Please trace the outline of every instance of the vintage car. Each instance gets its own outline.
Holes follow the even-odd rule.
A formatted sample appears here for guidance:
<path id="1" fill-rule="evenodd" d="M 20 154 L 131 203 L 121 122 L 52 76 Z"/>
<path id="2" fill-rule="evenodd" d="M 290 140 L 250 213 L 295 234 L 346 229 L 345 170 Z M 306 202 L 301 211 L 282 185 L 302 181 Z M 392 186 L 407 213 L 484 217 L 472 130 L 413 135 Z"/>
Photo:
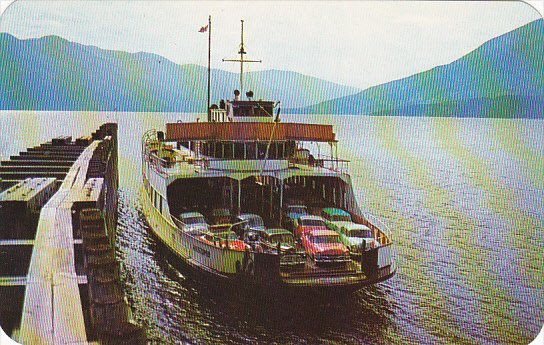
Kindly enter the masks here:
<path id="1" fill-rule="evenodd" d="M 298 218 L 301 216 L 309 215 L 308 209 L 305 205 L 291 204 L 284 207 L 283 223 L 286 228 L 293 231 L 297 228 L 298 224 Z"/>
<path id="2" fill-rule="evenodd" d="M 249 248 L 247 244 L 240 240 L 221 240 L 220 243 L 220 247 L 223 248 L 228 248 L 232 250 L 239 251 L 244 251 L 248 249 Z"/>
<path id="3" fill-rule="evenodd" d="M 238 236 L 233 232 L 226 231 L 224 232 L 218 232 L 214 233 L 214 235 L 216 238 L 223 239 L 234 240 L 238 239 Z"/>
<path id="4" fill-rule="evenodd" d="M 276 228 L 271 229 L 266 229 L 263 240 L 270 250 L 274 252 L 279 252 L 282 256 L 280 263 L 281 266 L 301 266 L 305 264 L 306 260 L 306 254 L 299 246 L 293 234 L 286 229 Z"/>
<path id="5" fill-rule="evenodd" d="M 226 229 L 230 228 L 230 224 L 224 224 L 220 227 L 210 227 L 214 232 L 205 233 L 199 236 L 200 240 L 207 243 L 211 245 L 217 246 L 221 248 L 229 248 L 232 250 L 240 251 L 244 251 L 250 248 L 244 241 L 240 240 L 236 234 L 232 230 L 222 231 Z"/>
<path id="6" fill-rule="evenodd" d="M 179 216 L 176 222 L 178 226 L 181 229 L 186 232 L 198 235 L 204 233 L 208 232 L 209 226 L 206 221 L 204 217 L 201 213 L 197 212 L 182 212 Z"/>
<path id="7" fill-rule="evenodd" d="M 272 228 L 270 229 L 266 229 L 263 235 L 263 241 L 267 243 L 271 248 L 277 248 L 279 243 L 281 252 L 294 251 L 296 246 L 296 240 L 292 233 L 285 229 L 277 228 Z"/>
<path id="8" fill-rule="evenodd" d="M 321 217 L 325 219 L 327 224 L 327 227 L 332 230 L 338 231 L 342 225 L 343 226 L 352 223 L 351 215 L 347 212 L 341 209 L 329 207 L 330 208 L 323 208 L 320 213 Z"/>
<path id="9" fill-rule="evenodd" d="M 259 215 L 255 214 L 248 213 L 244 213 L 239 215 L 235 217 L 233 221 L 234 225 L 232 229 L 235 231 L 239 238 L 244 240 L 255 237 L 252 235 L 256 234 L 260 238 L 262 237 L 264 232 L 266 228 L 263 220 Z"/>
<path id="10" fill-rule="evenodd" d="M 213 224 L 223 224 L 230 223 L 232 216 L 230 210 L 227 208 L 216 208 L 212 210 L 210 219 L 215 223 Z"/>
<path id="11" fill-rule="evenodd" d="M 326 229 L 324 230 L 311 230 L 304 232 L 301 242 L 307 254 L 314 260 L 316 264 L 341 264 L 350 261 L 350 253 L 348 249 L 341 241 L 339 234 L 337 232 Z"/>
<path id="12" fill-rule="evenodd" d="M 359 254 L 366 250 L 369 250 L 379 246 L 379 242 L 375 239 L 371 229 L 365 225 L 353 223 L 342 225 L 338 231 L 340 235 L 342 242 L 349 248 L 351 252 Z"/>
<path id="13" fill-rule="evenodd" d="M 295 231 L 295 234 L 300 240 L 304 232 L 311 230 L 323 230 L 327 229 L 327 225 L 325 221 L 322 217 L 316 216 L 300 216 L 297 221 L 298 225 Z"/>

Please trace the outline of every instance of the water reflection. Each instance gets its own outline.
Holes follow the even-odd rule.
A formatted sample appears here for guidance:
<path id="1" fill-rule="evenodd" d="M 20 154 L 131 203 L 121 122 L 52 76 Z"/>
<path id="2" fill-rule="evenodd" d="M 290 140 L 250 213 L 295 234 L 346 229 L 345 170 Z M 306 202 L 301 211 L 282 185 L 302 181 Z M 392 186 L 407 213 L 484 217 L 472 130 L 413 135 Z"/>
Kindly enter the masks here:
<path id="1" fill-rule="evenodd" d="M 392 228 L 399 271 L 393 279 L 341 299 L 330 301 L 272 301 L 212 291 L 177 268 L 151 236 L 139 208 L 137 192 L 141 185 L 140 166 L 140 138 L 147 128 L 163 129 L 166 122 L 189 121 L 195 116 L 182 114 L 53 112 L 2 112 L 0 116 L 0 126 L 4 133 L 31 134 L 0 137 L 0 156 L 4 158 L 56 136 L 69 134 L 76 137 L 90 133 L 106 120 L 119 122 L 120 213 L 117 245 L 126 292 L 136 320 L 147 329 L 152 340 L 158 343 L 245 343 L 250 342 L 313 343 L 529 343 L 541 328 L 544 317 L 544 295 L 542 261 L 544 214 L 544 195 L 541 162 L 544 151 L 544 121 L 475 119 L 379 118 L 373 117 L 284 115 L 282 121 L 332 123 L 339 139 L 341 156 L 350 159 L 354 187 L 362 209 L 380 217 Z M 528 134 L 527 138 L 514 138 L 517 132 Z M 498 139 L 505 136 L 510 146 Z"/>

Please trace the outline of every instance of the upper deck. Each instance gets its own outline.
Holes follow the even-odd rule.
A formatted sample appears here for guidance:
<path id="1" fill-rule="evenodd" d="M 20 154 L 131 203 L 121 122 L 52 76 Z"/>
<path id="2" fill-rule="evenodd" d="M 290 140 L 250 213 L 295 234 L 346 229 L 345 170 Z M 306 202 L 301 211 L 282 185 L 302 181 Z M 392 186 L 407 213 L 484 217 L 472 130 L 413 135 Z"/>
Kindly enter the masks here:
<path id="1" fill-rule="evenodd" d="M 175 123 L 167 124 L 166 138 L 154 131 L 147 132 L 143 139 L 144 159 L 155 170 L 165 177 L 176 178 L 196 176 L 200 177 L 226 175 L 236 179 L 242 179 L 249 176 L 267 175 L 282 178 L 293 176 L 336 176 L 348 173 L 349 161 L 337 157 L 332 151 L 332 147 L 337 145 L 330 125 L 312 125 L 289 123 L 276 124 L 272 123 L 222 123 Z M 315 157 L 306 149 L 301 146 L 304 141 L 331 143 L 331 156 L 318 153 Z"/>
<path id="2" fill-rule="evenodd" d="M 332 129 L 332 125 L 293 123 L 259 122 L 194 122 L 190 123 L 170 123 L 166 124 L 166 141 L 186 141 L 195 140 L 218 141 L 299 141 L 336 143 L 335 134 Z"/>

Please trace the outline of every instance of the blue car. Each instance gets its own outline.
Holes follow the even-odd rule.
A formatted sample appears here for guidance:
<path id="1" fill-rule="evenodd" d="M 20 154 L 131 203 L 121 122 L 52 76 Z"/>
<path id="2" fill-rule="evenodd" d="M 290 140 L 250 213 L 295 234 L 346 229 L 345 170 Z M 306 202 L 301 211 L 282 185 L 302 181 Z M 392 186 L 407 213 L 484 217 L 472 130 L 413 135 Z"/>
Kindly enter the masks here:
<path id="1" fill-rule="evenodd" d="M 298 227 L 298 219 L 302 216 L 310 215 L 307 207 L 303 205 L 297 205 L 287 205 L 284 209 L 283 223 L 284 227 L 292 232 Z"/>

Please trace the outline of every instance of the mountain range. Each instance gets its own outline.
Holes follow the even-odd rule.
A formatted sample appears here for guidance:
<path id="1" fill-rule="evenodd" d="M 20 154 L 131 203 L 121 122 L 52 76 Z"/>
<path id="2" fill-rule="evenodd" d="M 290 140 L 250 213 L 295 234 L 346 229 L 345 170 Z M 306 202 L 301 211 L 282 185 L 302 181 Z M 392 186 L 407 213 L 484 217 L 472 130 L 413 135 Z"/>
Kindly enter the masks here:
<path id="1" fill-rule="evenodd" d="M 205 112 L 207 97 L 207 68 L 192 64 L 179 65 L 161 56 L 149 53 L 131 53 L 107 50 L 71 42 L 56 36 L 48 36 L 36 39 L 20 40 L 6 33 L 0 33 L 0 70 L 4 71 L 0 76 L 0 109 L 49 110 L 77 110 L 187 112 Z M 255 98 L 278 100 L 289 107 L 304 107 L 332 98 L 345 96 L 361 90 L 354 87 L 345 86 L 293 72 L 273 70 L 245 73 L 244 83 L 247 90 L 255 90 Z M 239 74 L 213 69 L 211 73 L 212 84 L 211 100 L 217 102 L 221 98 L 232 99 L 234 90 L 239 86 Z"/>
<path id="2" fill-rule="evenodd" d="M 383 115 L 422 116 L 491 117 L 544 117 L 544 21 L 540 19 L 486 42 L 475 50 L 451 63 L 398 80 L 372 87 L 355 94 L 319 103 L 296 111 L 306 113 L 359 114 Z"/>
<path id="3" fill-rule="evenodd" d="M 285 111 L 293 113 L 351 114 L 420 116 L 501 117 L 544 117 L 544 21 L 540 19 L 488 41 L 475 50 L 451 63 L 401 79 L 362 90 L 290 71 L 270 70 L 246 73 L 244 78 L 246 89 L 255 90 L 255 98 L 280 100 Z M 206 101 L 206 67 L 191 64 L 179 65 L 161 56 L 150 53 L 131 53 L 101 49 L 76 43 L 54 36 L 21 40 L 7 33 L 0 33 L 0 110 L 50 110 L 204 112 Z M 239 83 L 239 74 L 213 68 L 211 100 L 233 98 L 232 93 Z"/>

